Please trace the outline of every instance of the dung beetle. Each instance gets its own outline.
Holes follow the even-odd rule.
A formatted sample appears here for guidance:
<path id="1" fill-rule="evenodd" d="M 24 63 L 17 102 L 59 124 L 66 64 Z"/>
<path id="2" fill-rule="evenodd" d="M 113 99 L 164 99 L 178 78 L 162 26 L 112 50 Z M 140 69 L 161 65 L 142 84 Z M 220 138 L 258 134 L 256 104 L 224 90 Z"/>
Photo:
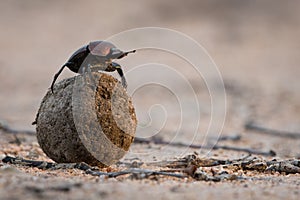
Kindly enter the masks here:
<path id="1" fill-rule="evenodd" d="M 125 78 L 121 66 L 117 63 L 111 61 L 114 59 L 120 59 L 126 56 L 130 53 L 134 53 L 136 50 L 124 52 L 115 47 L 116 46 L 109 42 L 105 41 L 94 41 L 80 48 L 75 52 L 73 54 L 68 60 L 55 75 L 52 82 L 51 87 L 52 94 L 53 92 L 54 85 L 58 77 L 66 66 L 73 72 L 77 73 L 82 74 L 86 72 L 97 71 L 103 71 L 112 72 L 117 70 L 118 74 L 120 75 L 123 87 L 127 87 L 126 79 Z"/>

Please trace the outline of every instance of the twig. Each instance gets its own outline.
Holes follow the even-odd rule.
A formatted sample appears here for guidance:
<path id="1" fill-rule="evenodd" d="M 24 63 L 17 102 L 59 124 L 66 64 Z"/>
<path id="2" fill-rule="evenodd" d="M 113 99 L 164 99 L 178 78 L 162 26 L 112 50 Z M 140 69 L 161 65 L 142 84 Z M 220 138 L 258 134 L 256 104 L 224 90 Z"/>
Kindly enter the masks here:
<path id="1" fill-rule="evenodd" d="M 25 186 L 25 188 L 27 191 L 39 194 L 48 191 L 55 191 L 64 192 L 68 192 L 73 188 L 80 188 L 82 185 L 82 183 L 66 184 L 62 183 L 61 185 L 57 185 L 49 187 L 44 187 L 36 185 L 29 185 Z"/>
<path id="2" fill-rule="evenodd" d="M 245 180 L 246 178 L 247 177 L 239 176 L 238 176 L 234 174 L 223 173 L 214 175 L 210 175 L 206 173 L 203 171 L 197 171 L 194 176 L 194 180 L 195 179 L 199 181 L 201 180 L 204 181 L 208 181 L 219 182 L 223 180 Z"/>
<path id="3" fill-rule="evenodd" d="M 109 178 L 115 178 L 122 175 L 126 175 L 131 174 L 135 176 L 137 178 L 146 178 L 152 175 L 158 175 L 169 176 L 179 178 L 184 178 L 188 177 L 187 175 L 175 173 L 168 172 L 162 171 L 157 171 L 145 169 L 137 168 L 131 168 L 117 172 L 104 172 L 89 170 L 86 171 L 86 173 L 94 176 L 106 176 Z"/>
<path id="4" fill-rule="evenodd" d="M 200 158 L 198 157 L 194 154 L 190 155 L 188 155 L 182 158 L 176 159 L 178 160 L 166 161 L 161 161 L 157 162 L 145 163 L 144 164 L 148 166 L 153 166 L 165 168 L 171 168 L 175 170 L 186 170 L 190 169 L 191 166 L 195 166 L 196 168 L 203 167 L 210 167 L 222 165 L 231 165 L 237 163 L 243 163 L 243 164 L 252 162 L 255 157 L 253 158 L 252 159 L 250 154 L 238 159 L 229 160 L 225 160 L 210 158 Z"/>
<path id="5" fill-rule="evenodd" d="M 245 129 L 248 130 L 253 130 L 259 132 L 259 133 L 273 136 L 289 138 L 296 139 L 300 139 L 300 134 L 299 132 L 295 132 L 283 131 L 267 128 L 259 125 L 251 121 L 245 124 Z"/>
<path id="6" fill-rule="evenodd" d="M 34 135 L 35 133 L 34 131 L 24 130 L 17 130 L 10 127 L 4 122 L 0 120 L 0 130 L 4 131 L 3 132 L 15 134 L 23 134 L 30 135 Z"/>
<path id="7" fill-rule="evenodd" d="M 89 169 L 92 169 L 92 167 L 91 167 L 85 163 L 54 163 L 43 161 L 39 161 L 29 160 L 21 158 L 12 157 L 10 156 L 7 156 L 1 160 L 5 163 L 17 164 L 32 167 L 36 167 L 42 169 L 70 169 L 74 168 L 79 169 L 85 171 Z"/>
<path id="8" fill-rule="evenodd" d="M 266 162 L 267 166 L 266 171 L 275 171 L 289 173 L 300 173 L 300 160 L 292 159 L 291 160 L 279 161 L 272 161 Z"/>
<path id="9" fill-rule="evenodd" d="M 74 168 L 82 170 L 87 174 L 94 176 L 98 176 L 106 178 L 114 178 L 125 175 L 132 175 L 126 178 L 143 179 L 152 176 L 165 176 L 179 178 L 186 178 L 190 177 L 195 180 L 210 181 L 235 180 L 251 180 L 256 177 L 249 177 L 239 176 L 234 173 L 230 173 L 223 170 L 217 174 L 212 168 L 210 169 L 202 170 L 200 167 L 203 162 L 197 155 L 193 154 L 194 155 L 188 155 L 180 159 L 180 162 L 185 163 L 185 167 L 176 169 L 153 170 L 138 168 L 130 168 L 115 172 L 103 172 L 84 163 L 71 163 L 59 164 L 47 162 L 27 160 L 25 159 L 6 156 L 2 161 L 6 163 L 18 164 L 25 166 L 36 167 L 44 169 L 72 169 Z M 300 160 L 293 159 L 281 161 L 274 160 L 268 161 L 263 161 L 255 158 L 247 156 L 239 159 L 223 161 L 224 160 L 219 160 L 219 165 L 223 165 L 224 169 L 230 168 L 236 170 L 251 171 L 255 171 L 263 173 L 274 172 L 274 171 L 289 174 L 300 173 Z M 64 187 L 62 188 L 54 188 L 60 190 L 68 190 L 69 187 Z"/>
<path id="10" fill-rule="evenodd" d="M 218 139 L 218 141 L 229 141 L 227 140 L 234 141 L 239 141 L 241 139 L 241 135 L 231 135 L 227 136 L 220 136 Z"/>
<path id="11" fill-rule="evenodd" d="M 163 142 L 165 144 L 169 144 L 169 142 L 165 141 L 160 137 L 156 136 L 152 137 L 151 137 L 149 141 L 149 139 L 141 138 L 136 137 L 134 141 L 136 143 L 143 143 L 148 144 L 153 142 L 154 143 L 159 143 Z M 228 140 L 237 141 L 241 139 L 241 135 L 230 135 L 228 136 L 221 136 L 217 138 L 217 141 L 224 141 Z"/>
<path id="12" fill-rule="evenodd" d="M 194 154 L 190 155 L 188 155 L 182 158 L 176 159 L 178 160 L 166 161 L 153 162 L 147 163 L 143 163 L 148 166 L 153 166 L 167 168 L 180 168 L 180 169 L 184 168 L 188 168 L 189 166 L 204 167 L 209 167 L 227 164 L 232 162 L 230 161 L 222 160 L 210 158 L 207 159 L 198 157 Z"/>
<path id="13" fill-rule="evenodd" d="M 212 148 L 215 149 L 220 149 L 236 151 L 250 153 L 248 154 L 253 154 L 267 156 L 276 156 L 276 152 L 272 150 L 266 151 L 268 152 L 264 151 L 261 151 L 253 149 L 245 148 L 236 147 L 228 146 L 222 146 L 216 145 Z"/>
<path id="14" fill-rule="evenodd" d="M 95 169 L 84 163 L 55 163 L 40 161 L 27 160 L 22 158 L 18 158 L 7 156 L 2 160 L 2 162 L 7 163 L 15 164 L 32 167 L 36 167 L 42 169 L 49 169 L 53 170 L 62 169 L 79 169 L 84 171 L 88 174 L 95 176 L 99 176 L 103 175 L 108 177 L 109 178 L 114 178 L 122 175 L 131 174 L 136 176 L 136 178 L 144 178 L 153 175 L 161 175 L 174 177 L 179 178 L 184 178 L 188 176 L 187 175 L 162 171 L 155 171 L 146 169 L 136 168 L 130 168 L 122 171 L 116 172 L 106 172 L 96 171 Z M 187 174 L 187 171 L 183 171 L 186 172 Z"/>
<path id="15" fill-rule="evenodd" d="M 250 153 L 248 154 L 253 154 L 267 156 L 275 156 L 276 154 L 276 152 L 272 150 L 265 152 L 267 151 L 261 151 L 248 148 L 244 148 L 236 147 L 221 145 L 208 146 L 193 144 L 187 144 L 179 142 L 173 143 L 171 143 L 160 138 L 153 137 L 149 139 L 141 138 L 135 138 L 134 142 L 137 143 L 148 144 L 152 143 L 154 144 L 158 144 L 169 145 L 177 147 L 186 147 L 198 149 L 213 149 L 215 150 L 220 149 L 236 151 Z"/>

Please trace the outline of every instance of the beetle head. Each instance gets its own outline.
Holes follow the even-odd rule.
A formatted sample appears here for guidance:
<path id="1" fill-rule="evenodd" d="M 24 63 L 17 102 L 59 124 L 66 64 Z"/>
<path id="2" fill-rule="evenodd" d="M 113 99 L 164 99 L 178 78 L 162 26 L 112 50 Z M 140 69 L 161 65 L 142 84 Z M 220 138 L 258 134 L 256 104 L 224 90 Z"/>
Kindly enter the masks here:
<path id="1" fill-rule="evenodd" d="M 118 59 L 122 58 L 130 53 L 134 53 L 135 51 L 136 50 L 125 52 L 124 52 L 118 49 L 116 46 L 109 42 L 105 41 L 93 41 L 95 42 L 90 42 L 88 46 L 89 50 L 90 51 L 92 55 L 97 56 L 104 58 L 106 59 L 104 60 Z"/>
<path id="2" fill-rule="evenodd" d="M 88 47 L 92 55 L 104 57 L 106 57 L 110 55 L 112 51 L 117 50 L 116 46 L 109 42 L 105 41 L 93 41 L 95 42 L 90 42 Z M 121 52 L 120 50 L 117 51 Z"/>

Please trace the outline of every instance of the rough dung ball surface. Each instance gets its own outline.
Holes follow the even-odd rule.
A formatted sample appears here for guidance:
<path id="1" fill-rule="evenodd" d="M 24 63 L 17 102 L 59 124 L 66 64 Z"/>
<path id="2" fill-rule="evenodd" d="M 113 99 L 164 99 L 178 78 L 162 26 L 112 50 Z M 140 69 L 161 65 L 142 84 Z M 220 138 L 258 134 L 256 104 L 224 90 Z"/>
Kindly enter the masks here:
<path id="1" fill-rule="evenodd" d="M 49 90 L 43 99 L 38 112 L 36 120 L 37 139 L 44 152 L 53 160 L 59 163 L 82 162 L 103 167 L 110 165 L 116 162 L 125 155 L 134 139 L 137 121 L 131 99 L 126 92 L 118 80 L 107 74 L 97 72 L 90 76 L 86 74 L 66 79 L 56 84 L 54 88 L 54 94 Z"/>

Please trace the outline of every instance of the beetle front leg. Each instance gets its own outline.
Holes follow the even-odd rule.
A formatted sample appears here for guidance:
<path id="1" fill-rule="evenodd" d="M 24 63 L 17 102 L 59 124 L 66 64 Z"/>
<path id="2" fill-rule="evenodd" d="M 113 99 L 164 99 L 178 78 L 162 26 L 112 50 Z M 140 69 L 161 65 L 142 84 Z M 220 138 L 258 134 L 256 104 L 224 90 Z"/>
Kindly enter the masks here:
<path id="1" fill-rule="evenodd" d="M 62 72 L 65 67 L 68 67 L 74 64 L 75 63 L 69 62 L 68 62 L 64 64 L 61 68 L 54 76 L 52 83 L 50 87 L 53 94 L 54 94 L 54 85 L 57 79 Z"/>
<path id="2" fill-rule="evenodd" d="M 125 89 L 127 88 L 127 82 L 124 75 L 123 71 L 121 67 L 118 63 L 113 62 L 112 65 L 117 71 L 121 78 L 121 82 L 122 84 Z"/>
<path id="3" fill-rule="evenodd" d="M 53 94 L 54 94 L 54 85 L 59 75 L 61 74 L 63 70 L 66 66 L 67 65 L 63 65 L 59 71 L 55 74 L 52 82 L 50 87 Z"/>
<path id="4" fill-rule="evenodd" d="M 124 88 L 127 89 L 127 85 L 128 87 L 127 82 L 125 78 L 125 77 L 121 68 L 117 68 L 117 71 L 121 78 L 121 81 Z"/>

